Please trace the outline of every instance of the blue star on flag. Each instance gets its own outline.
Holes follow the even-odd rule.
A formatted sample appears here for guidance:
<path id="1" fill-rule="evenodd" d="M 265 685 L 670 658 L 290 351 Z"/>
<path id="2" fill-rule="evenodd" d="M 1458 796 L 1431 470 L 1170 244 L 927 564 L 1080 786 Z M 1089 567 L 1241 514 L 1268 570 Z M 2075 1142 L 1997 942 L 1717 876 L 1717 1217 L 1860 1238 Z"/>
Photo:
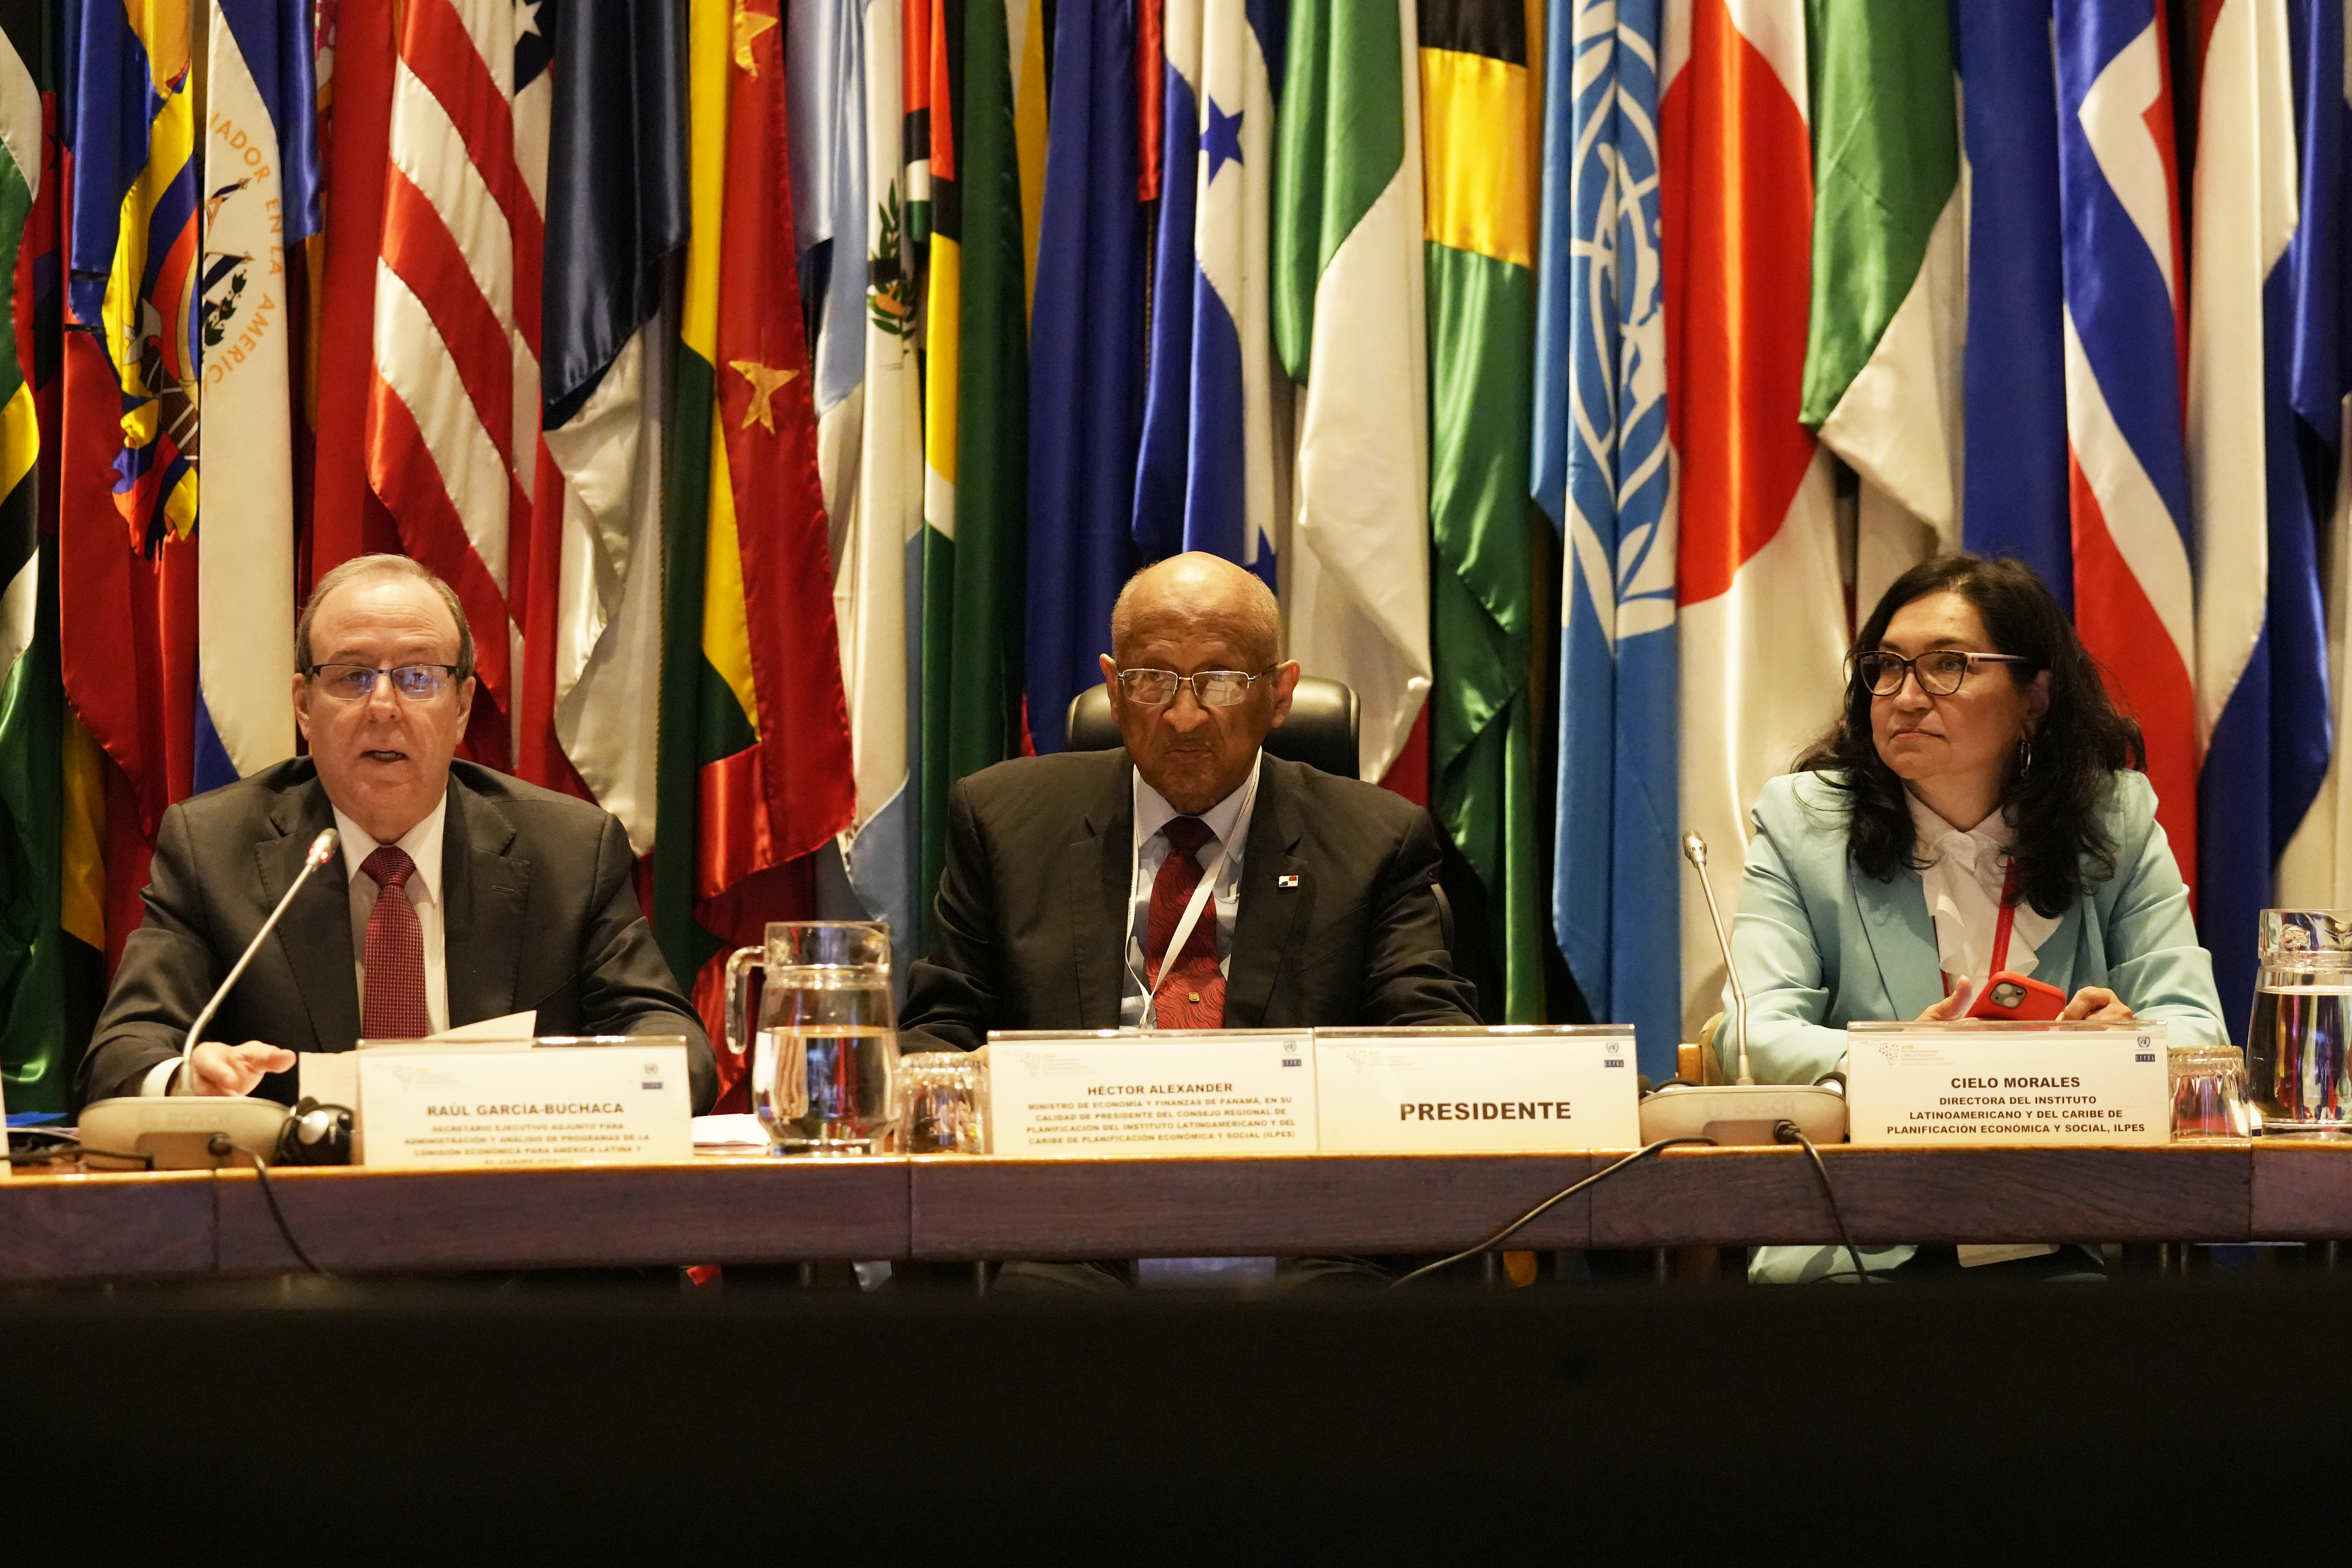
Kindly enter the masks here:
<path id="1" fill-rule="evenodd" d="M 1208 101 L 1209 120 L 1201 140 L 1201 147 L 1210 159 L 1208 182 L 1213 184 L 1223 163 L 1229 161 L 1236 164 L 1244 163 L 1238 132 L 1244 117 L 1244 113 L 1225 114 L 1212 97 Z"/>

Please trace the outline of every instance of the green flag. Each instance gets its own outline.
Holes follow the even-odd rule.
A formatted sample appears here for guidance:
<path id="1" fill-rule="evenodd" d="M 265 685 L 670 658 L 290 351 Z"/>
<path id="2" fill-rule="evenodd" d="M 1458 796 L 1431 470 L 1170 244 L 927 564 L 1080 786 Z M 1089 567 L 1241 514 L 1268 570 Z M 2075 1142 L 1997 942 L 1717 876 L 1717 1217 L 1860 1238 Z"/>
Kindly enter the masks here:
<path id="1" fill-rule="evenodd" d="M 1815 189 L 1811 302 L 1801 418 L 1864 479 L 1857 601 L 1867 605 L 1892 575 L 1927 550 L 1957 545 L 1966 294 L 1964 216 L 1959 188 L 1959 137 L 1948 9 L 1944 0 L 1807 0 Z"/>
<path id="2" fill-rule="evenodd" d="M 931 103 L 933 207 L 933 343 L 927 375 L 955 379 L 948 430 L 927 432 L 932 477 L 925 507 L 922 792 L 924 844 L 921 897 L 927 910 L 942 863 L 947 789 L 954 781 L 1021 752 L 1027 443 L 1026 242 L 1007 9 L 1002 0 L 969 0 L 944 7 L 950 23 L 946 39 L 953 104 Z M 941 170 L 943 108 L 953 163 Z M 941 330 L 954 333 L 953 358 L 937 351 Z"/>
<path id="3" fill-rule="evenodd" d="M 64 1112 L 76 1051 L 66 1026 L 65 934 L 61 927 L 63 787 L 61 765 L 64 720 L 52 556 L 46 569 L 39 534 L 35 469 L 39 445 L 32 396 L 11 328 L 0 331 L 0 1070 L 8 1110 Z M 39 93 L 15 39 L 0 35 L 0 278 L 16 284 L 17 254 L 40 174 L 42 113 Z"/>
<path id="4" fill-rule="evenodd" d="M 1421 43 L 1427 296 L 1432 414 L 1430 510 L 1437 559 L 1433 585 L 1432 806 L 1485 892 L 1485 946 L 1500 970 L 1501 994 L 1482 999 L 1492 1022 L 1538 1022 L 1542 1009 L 1533 711 L 1529 689 L 1534 626 L 1529 489 L 1534 295 L 1529 54 L 1525 9 L 1518 0 L 1469 0 L 1424 9 Z"/>
<path id="5" fill-rule="evenodd" d="M 1362 776 L 1382 778 L 1404 747 L 1430 689 L 1428 443 L 1421 228 L 1421 151 L 1407 95 L 1415 72 L 1412 3 L 1292 6 L 1279 110 L 1271 227 L 1269 300 L 1275 342 L 1291 379 L 1303 383 L 1295 476 L 1296 505 L 1282 569 L 1287 651 L 1307 672 L 1348 683 L 1360 700 Z"/>

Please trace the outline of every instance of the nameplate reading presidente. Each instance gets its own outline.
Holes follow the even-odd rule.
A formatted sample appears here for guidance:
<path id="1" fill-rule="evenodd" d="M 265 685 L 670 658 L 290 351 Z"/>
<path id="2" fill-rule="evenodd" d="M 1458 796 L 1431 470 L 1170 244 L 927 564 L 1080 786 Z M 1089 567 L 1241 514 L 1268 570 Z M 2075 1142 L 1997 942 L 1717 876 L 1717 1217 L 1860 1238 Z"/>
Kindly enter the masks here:
<path id="1" fill-rule="evenodd" d="M 370 1168 L 486 1164 L 662 1163 L 692 1160 L 691 1103 L 685 1039 L 672 1036 L 609 1039 L 592 1045 L 489 1047 L 379 1045 L 357 1053 L 359 1158 Z"/>
<path id="2" fill-rule="evenodd" d="M 1306 1031 L 992 1032 L 988 1045 L 991 1153 L 1025 1156 L 1312 1152 L 1316 1147 L 1316 1088 L 1310 1034 Z"/>
<path id="3" fill-rule="evenodd" d="M 1639 1146 L 1638 1089 L 1632 1029 L 1608 1026 L 1501 1026 L 1407 1029 L 1328 1028 L 1315 1032 L 1319 1145 L 1324 1152 L 1444 1151 L 1550 1152 Z"/>
<path id="4" fill-rule="evenodd" d="M 1965 1025 L 1852 1025 L 1846 1069 L 1851 1142 L 1890 1147 L 2148 1145 L 2170 1142 L 2170 1100 L 2165 1025 L 2144 1021 L 2120 1026 L 1982 1023 Z"/>

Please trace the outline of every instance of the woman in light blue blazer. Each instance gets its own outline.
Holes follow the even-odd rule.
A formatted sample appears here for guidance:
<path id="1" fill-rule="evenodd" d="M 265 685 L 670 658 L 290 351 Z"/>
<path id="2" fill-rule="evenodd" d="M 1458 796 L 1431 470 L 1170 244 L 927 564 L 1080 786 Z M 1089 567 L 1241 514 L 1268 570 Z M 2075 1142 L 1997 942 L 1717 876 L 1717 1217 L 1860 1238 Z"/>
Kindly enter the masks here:
<path id="1" fill-rule="evenodd" d="M 1856 638 L 1842 717 L 1756 804 L 1732 950 L 1749 996 L 1749 1060 L 1757 1081 L 1811 1083 L 1841 1066 L 1848 1022 L 1960 1017 L 1992 971 L 2006 966 L 2066 992 L 2066 1019 L 2164 1019 L 2176 1044 L 2228 1042 L 2208 953 L 2198 942 L 2185 889 L 2156 811 L 2137 726 L 2111 704 L 2096 668 L 2048 590 L 2023 563 L 1957 553 L 1923 562 L 1891 585 Z M 1728 986 L 1717 1048 L 1727 1067 L 1735 1050 Z M 1766 1248 L 1759 1265 L 1792 1261 L 1814 1249 Z"/>
<path id="2" fill-rule="evenodd" d="M 2198 943 L 2185 889 L 2156 813 L 2137 724 L 2118 713 L 2062 609 L 2023 563 L 1958 554 L 1916 565 L 1890 587 L 1858 636 L 1842 717 L 1756 804 L 1732 948 L 1749 995 L 1748 1050 L 1758 1081 L 1808 1083 L 1838 1068 L 1849 1021 L 1955 1018 L 1965 1012 L 1985 974 L 1947 975 L 1942 958 L 1962 945 L 1938 931 L 1922 874 L 1934 869 L 1929 831 L 2006 833 L 2014 852 L 2017 923 L 2055 921 L 2037 945 L 2030 974 L 2069 994 L 2065 1017 L 2116 1021 L 2141 1016 L 2166 1020 L 2175 1043 L 2227 1043 L 2208 953 Z M 1728 987 L 1718 1046 L 1727 1064 L 1732 1048 Z"/>

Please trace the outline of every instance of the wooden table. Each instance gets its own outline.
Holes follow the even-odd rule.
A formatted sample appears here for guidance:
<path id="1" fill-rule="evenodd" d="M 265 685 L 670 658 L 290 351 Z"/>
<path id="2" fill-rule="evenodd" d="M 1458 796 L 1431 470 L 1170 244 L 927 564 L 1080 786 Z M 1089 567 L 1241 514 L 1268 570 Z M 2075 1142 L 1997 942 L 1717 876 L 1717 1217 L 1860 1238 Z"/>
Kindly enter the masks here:
<path id="1" fill-rule="evenodd" d="M 1602 1155 L 1284 1155 L 1247 1158 L 698 1160 L 687 1165 L 441 1171 L 284 1170 L 273 1177 L 290 1226 L 320 1265 L 351 1273 L 698 1263 L 1441 1251 L 1462 1248 L 1613 1158 Z M 2255 1142 L 2213 1142 L 2154 1149 L 1938 1150 L 1826 1149 L 1823 1157 L 1857 1242 L 2322 1240 L 2352 1238 L 2352 1145 Z M 269 1274 L 297 1268 L 249 1171 L 17 1176 L 0 1184 L 0 1282 L 131 1279 Z M 1801 1149 L 1672 1149 L 1555 1206 L 1515 1240 L 1536 1249 L 1831 1242 L 1837 1235 L 1817 1176 Z"/>

